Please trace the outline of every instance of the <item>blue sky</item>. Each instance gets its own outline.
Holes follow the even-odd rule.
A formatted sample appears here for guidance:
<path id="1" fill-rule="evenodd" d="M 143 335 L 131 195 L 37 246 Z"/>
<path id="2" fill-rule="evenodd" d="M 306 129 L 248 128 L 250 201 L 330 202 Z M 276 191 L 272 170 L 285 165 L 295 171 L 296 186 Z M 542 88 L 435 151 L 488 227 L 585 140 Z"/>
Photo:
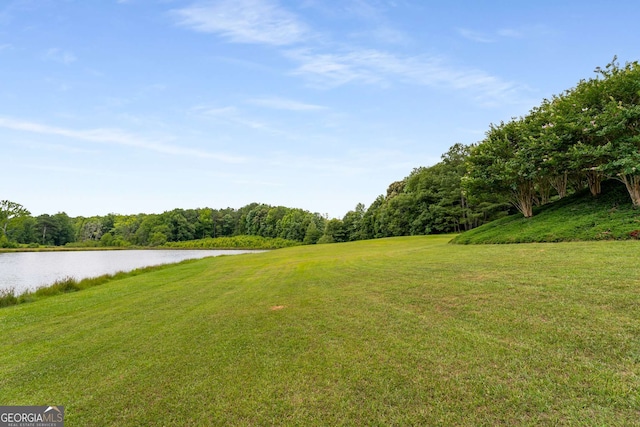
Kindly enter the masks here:
<path id="1" fill-rule="evenodd" d="M 601 1 L 543 1 L 313 0 L 3 0 L 0 9 L 0 198 L 19 202 L 35 215 L 64 211 L 73 216 L 162 212 L 175 208 L 237 208 L 252 202 L 301 208 L 339 218 L 361 201 L 367 206 L 392 183 L 408 175 L 414 167 L 433 165 L 452 144 L 478 142 L 490 125 L 523 114 L 546 98 L 570 88 L 618 55 L 620 62 L 640 60 L 640 32 L 637 25 L 637 2 L 620 0 L 613 6 Z"/>

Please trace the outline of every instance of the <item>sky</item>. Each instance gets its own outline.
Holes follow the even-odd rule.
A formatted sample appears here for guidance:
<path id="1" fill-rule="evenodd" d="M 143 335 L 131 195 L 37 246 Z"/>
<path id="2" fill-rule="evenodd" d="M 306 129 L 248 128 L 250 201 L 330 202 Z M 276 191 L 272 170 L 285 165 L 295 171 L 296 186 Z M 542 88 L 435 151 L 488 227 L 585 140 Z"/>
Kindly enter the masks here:
<path id="1" fill-rule="evenodd" d="M 0 198 L 19 203 L 35 215 L 65 212 L 70 216 L 157 213 L 176 208 L 238 208 L 253 202 L 299 208 L 340 219 L 359 203 L 369 206 L 393 182 L 405 178 L 414 168 L 436 164 L 454 143 L 479 143 L 491 124 L 524 115 L 543 100 L 572 87 L 617 56 L 621 64 L 640 59 L 637 1 L 619 0 L 613 4 L 588 0 L 491 1 L 457 0 L 0 0 Z"/>

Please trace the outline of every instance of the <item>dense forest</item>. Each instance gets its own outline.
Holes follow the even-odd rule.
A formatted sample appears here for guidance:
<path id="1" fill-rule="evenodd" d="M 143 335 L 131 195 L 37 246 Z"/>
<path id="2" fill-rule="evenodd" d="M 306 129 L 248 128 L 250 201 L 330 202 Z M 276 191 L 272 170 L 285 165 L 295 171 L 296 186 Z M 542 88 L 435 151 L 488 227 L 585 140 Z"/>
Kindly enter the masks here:
<path id="1" fill-rule="evenodd" d="M 580 81 L 575 87 L 542 102 L 525 116 L 491 126 L 483 140 L 470 146 L 455 144 L 442 157 L 440 162 L 432 166 L 415 168 L 404 180 L 395 182 L 367 208 L 361 202 L 341 219 L 332 219 L 300 209 L 253 203 L 238 209 L 176 209 L 159 214 L 118 215 L 70 218 L 65 212 L 34 217 L 20 204 L 5 200 L 0 203 L 0 247 L 14 247 L 19 245 L 132 246 L 161 246 L 168 243 L 210 238 L 248 235 L 285 239 L 305 244 L 340 242 L 396 236 L 459 232 L 471 229 L 517 210 L 527 217 L 534 215 L 534 207 L 559 199 L 587 187 L 593 196 L 599 196 L 603 179 L 615 179 L 623 182 L 635 207 L 640 206 L 640 67 L 636 61 L 620 67 L 615 59 L 603 69 L 596 68 L 596 77 Z"/>

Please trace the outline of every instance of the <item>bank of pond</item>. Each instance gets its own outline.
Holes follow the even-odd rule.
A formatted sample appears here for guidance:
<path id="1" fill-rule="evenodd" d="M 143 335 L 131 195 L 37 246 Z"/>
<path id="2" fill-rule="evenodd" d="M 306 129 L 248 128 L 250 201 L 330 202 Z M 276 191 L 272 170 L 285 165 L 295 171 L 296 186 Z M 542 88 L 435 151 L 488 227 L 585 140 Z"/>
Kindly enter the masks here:
<path id="1" fill-rule="evenodd" d="M 0 307 L 31 301 L 42 297 L 85 289 L 114 279 L 137 274 L 162 266 L 207 257 L 242 254 L 260 252 L 260 250 L 158 250 L 115 250 L 23 252 L 0 253 Z"/>

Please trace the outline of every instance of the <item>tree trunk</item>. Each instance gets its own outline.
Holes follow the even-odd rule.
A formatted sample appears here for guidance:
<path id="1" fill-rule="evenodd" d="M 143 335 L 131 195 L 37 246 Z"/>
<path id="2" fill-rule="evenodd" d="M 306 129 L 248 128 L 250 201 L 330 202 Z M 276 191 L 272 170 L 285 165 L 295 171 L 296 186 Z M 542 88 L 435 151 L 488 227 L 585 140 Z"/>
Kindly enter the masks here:
<path id="1" fill-rule="evenodd" d="M 528 181 L 518 185 L 517 189 L 513 191 L 512 195 L 513 199 L 512 204 L 523 214 L 525 218 L 529 218 L 533 216 L 533 212 L 532 212 L 535 199 L 535 186 L 532 181 Z"/>
<path id="2" fill-rule="evenodd" d="M 601 184 L 603 176 L 601 172 L 593 170 L 589 170 L 586 174 L 590 191 L 593 196 L 598 196 L 601 192 Z"/>
<path id="3" fill-rule="evenodd" d="M 539 195 L 539 199 L 537 201 L 540 205 L 544 205 L 550 202 L 551 194 L 551 180 L 547 179 L 539 179 L 537 186 L 537 194 Z"/>
<path id="4" fill-rule="evenodd" d="M 561 175 L 555 177 L 550 180 L 551 185 L 557 192 L 560 199 L 564 198 L 567 194 L 568 178 L 568 173 L 566 171 Z"/>
<path id="5" fill-rule="evenodd" d="M 625 185 L 628 191 L 633 203 L 634 208 L 640 208 L 640 175 L 619 175 L 620 179 Z"/>
<path id="6" fill-rule="evenodd" d="M 581 191 L 588 186 L 586 179 L 586 175 L 583 173 L 575 173 L 570 176 L 568 180 L 568 186 L 575 192 Z"/>
<path id="7" fill-rule="evenodd" d="M 469 230 L 469 221 L 467 217 L 467 211 L 466 213 L 467 208 L 466 206 L 464 194 L 461 193 L 460 198 L 461 206 L 462 220 L 462 224 L 463 226 L 465 231 Z"/>

